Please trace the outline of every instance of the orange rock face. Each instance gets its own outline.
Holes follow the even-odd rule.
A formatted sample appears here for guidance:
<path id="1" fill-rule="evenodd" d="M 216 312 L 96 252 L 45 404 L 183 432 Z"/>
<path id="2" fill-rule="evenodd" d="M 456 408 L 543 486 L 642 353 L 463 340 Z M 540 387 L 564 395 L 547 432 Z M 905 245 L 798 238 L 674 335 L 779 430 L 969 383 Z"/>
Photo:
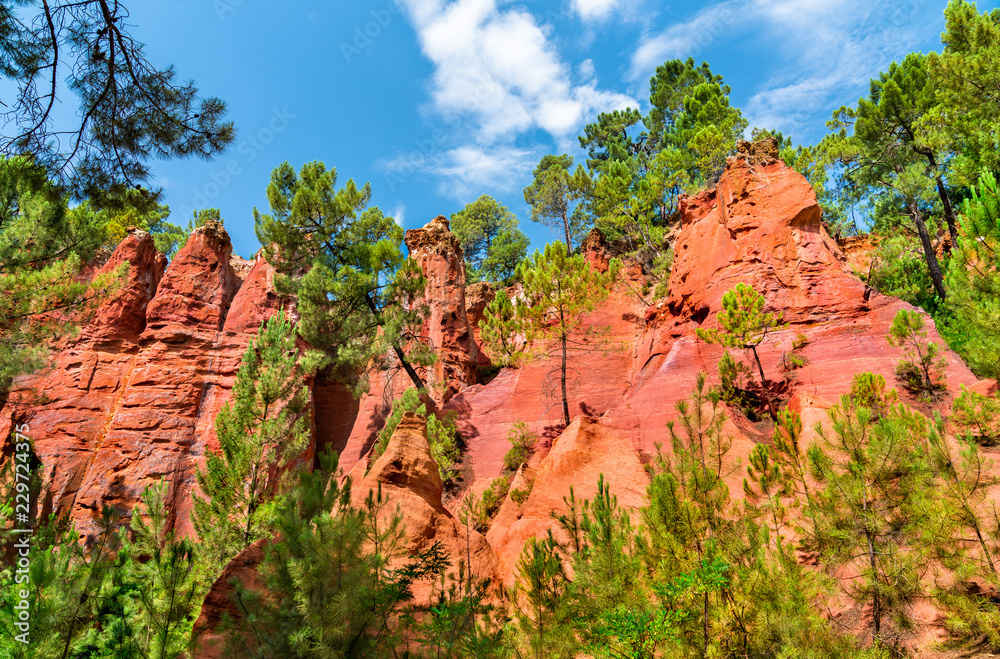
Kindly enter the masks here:
<path id="1" fill-rule="evenodd" d="M 438 216 L 422 228 L 406 231 L 405 242 L 412 258 L 416 259 L 427 279 L 425 298 L 429 313 L 425 323 L 425 331 L 431 346 L 439 355 L 433 367 L 427 384 L 432 398 L 439 403 L 447 401 L 460 391 L 475 382 L 477 351 L 466 310 L 465 287 L 466 282 L 464 256 L 457 238 L 450 231 L 448 220 L 443 216 Z"/>
<path id="2" fill-rule="evenodd" d="M 427 549 L 434 543 L 439 543 L 451 562 L 450 574 L 456 574 L 460 561 L 471 567 L 471 573 L 480 579 L 497 580 L 497 558 L 486 539 L 476 531 L 465 527 L 442 503 L 443 485 L 427 439 L 427 423 L 424 417 L 408 412 L 402 418 L 384 452 L 366 474 L 363 464 L 358 463 L 349 476 L 352 482 L 352 504 L 357 507 L 364 507 L 366 498 L 381 493 L 385 501 L 379 512 L 380 528 L 385 528 L 393 517 L 400 515 L 406 525 L 405 545 L 399 548 L 407 555 Z M 216 581 L 206 598 L 196 628 L 204 633 L 201 644 L 196 655 L 199 659 L 212 659 L 222 655 L 217 628 L 225 611 L 234 617 L 239 615 L 230 597 L 233 591 L 228 578 L 236 577 L 255 590 L 262 587 L 256 569 L 263 557 L 262 546 L 265 541 L 259 541 L 237 556 Z M 419 605 L 430 604 L 437 582 L 417 581 L 412 586 L 414 602 Z"/>
<path id="3" fill-rule="evenodd" d="M 232 268 L 230 238 L 218 224 L 196 230 L 164 272 L 165 258 L 155 251 L 151 237 L 139 231 L 126 238 L 103 268 L 110 269 L 125 261 L 131 263 L 126 284 L 118 296 L 105 304 L 77 342 L 56 354 L 52 368 L 19 384 L 37 394 L 14 397 L 0 415 L 0 436 L 6 437 L 10 422 L 28 423 L 47 486 L 38 513 L 68 514 L 83 537 L 97 532 L 94 520 L 106 504 L 128 516 L 147 485 L 164 478 L 172 484 L 170 492 L 177 528 L 190 533 L 190 503 L 195 471 L 207 448 L 215 447 L 214 417 L 227 400 L 242 354 L 260 322 L 276 310 L 270 265 L 259 259 L 243 283 Z"/>
<path id="4" fill-rule="evenodd" d="M 635 296 L 641 285 L 618 286 L 584 324 L 603 331 L 606 345 L 571 356 L 569 392 L 572 423 L 563 429 L 552 361 L 539 360 L 476 384 L 476 366 L 488 363 L 476 340 L 476 326 L 493 290 L 482 284 L 467 293 L 462 251 L 443 216 L 406 234 L 406 243 L 428 279 L 424 299 L 429 311 L 424 331 L 440 357 L 428 376 L 432 397 L 442 412 L 454 414 L 465 445 L 464 484 L 477 493 L 502 472 L 509 431 L 522 420 L 536 436 L 534 455 L 514 479 L 512 488 L 531 491 L 521 504 L 506 499 L 487 534 L 468 533 L 443 500 L 442 485 L 427 442 L 425 420 L 410 414 L 402 420 L 387 450 L 366 474 L 367 456 L 395 394 L 410 386 L 407 378 L 372 372 L 370 393 L 358 402 L 343 387 L 319 377 L 313 385 L 315 448 L 330 446 L 339 451 L 341 468 L 353 474 L 357 501 L 379 486 L 405 517 L 408 547 L 416 551 L 440 540 L 456 562 L 468 554 L 476 574 L 511 583 L 523 542 L 554 527 L 550 513 L 561 511 L 572 486 L 578 499 L 592 497 L 602 474 L 626 508 L 643 505 L 650 457 L 671 445 L 667 423 L 679 417 L 674 404 L 689 396 L 699 371 L 714 385 L 722 349 L 697 339 L 696 329 L 716 327 L 723 294 L 741 282 L 764 294 L 769 311 L 780 312 L 789 326 L 772 334 L 758 349 L 771 392 L 803 417 L 805 444 L 858 372 L 875 372 L 897 387 L 894 370 L 903 353 L 885 340 L 895 314 L 911 306 L 870 289 L 853 273 L 859 257 L 845 254 L 827 232 L 811 185 L 771 155 L 747 152 L 731 161 L 716 188 L 682 199 L 668 297 L 649 305 Z M 218 226 L 198 230 L 167 268 L 148 235 L 137 233 L 127 237 L 104 268 L 129 261 L 128 283 L 117 298 L 107 303 L 76 343 L 56 353 L 54 367 L 21 383 L 40 395 L 15 397 L 0 413 L 0 437 L 5 437 L 12 423 L 28 423 L 47 480 L 40 512 L 70 513 L 82 535 L 92 534 L 102 504 L 130 512 L 145 485 L 163 477 L 170 481 L 176 527 L 187 532 L 195 468 L 214 444 L 213 419 L 227 400 L 242 352 L 259 325 L 279 308 L 271 267 L 263 260 L 233 264 L 228 238 Z M 730 494 L 739 498 L 747 456 L 756 443 L 770 441 L 770 427 L 731 411 L 724 430 L 732 437 Z M 945 350 L 947 391 L 933 407 L 947 414 L 952 397 L 963 385 L 985 393 L 996 392 L 996 383 L 980 382 L 955 354 Z M 594 269 L 607 269 L 610 257 L 599 233 L 584 243 L 584 254 Z M 208 626 L 225 606 L 226 596 L 218 582 L 203 611 Z M 260 558 L 239 558 L 229 574 L 246 576 Z M 804 364 L 791 370 L 781 366 L 794 341 Z M 637 264 L 625 277 L 640 284 Z M 928 317 L 930 339 L 943 344 Z M 918 403 L 900 390 L 903 402 Z"/>

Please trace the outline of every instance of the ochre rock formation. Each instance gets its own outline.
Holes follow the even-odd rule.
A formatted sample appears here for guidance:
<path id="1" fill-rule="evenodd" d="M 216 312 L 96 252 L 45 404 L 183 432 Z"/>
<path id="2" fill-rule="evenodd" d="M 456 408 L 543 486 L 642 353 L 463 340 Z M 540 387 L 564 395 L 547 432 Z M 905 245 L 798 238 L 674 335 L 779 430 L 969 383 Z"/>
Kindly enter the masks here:
<path id="1" fill-rule="evenodd" d="M 428 386 L 432 398 L 439 403 L 447 401 L 458 392 L 475 382 L 477 351 L 466 310 L 465 287 L 466 282 L 464 256 L 457 238 L 450 230 L 448 220 L 443 216 L 438 216 L 422 228 L 406 231 L 405 242 L 412 256 L 420 266 L 427 280 L 424 299 L 429 312 L 425 322 L 425 332 L 431 346 L 438 353 L 438 360 L 431 368 Z"/>
<path id="2" fill-rule="evenodd" d="M 484 284 L 466 289 L 462 250 L 442 216 L 406 234 L 406 243 L 428 279 L 423 302 L 429 310 L 424 331 L 440 357 L 427 375 L 436 413 L 453 413 L 464 442 L 463 485 L 478 493 L 502 471 L 510 430 L 522 420 L 537 437 L 534 455 L 515 477 L 511 488 L 531 490 L 522 504 L 506 500 L 485 536 L 467 532 L 445 502 L 460 500 L 444 490 L 427 443 L 425 420 L 411 414 L 402 419 L 385 453 L 366 471 L 369 453 L 394 396 L 411 385 L 405 375 L 372 372 L 370 392 L 357 401 L 343 387 L 320 376 L 312 383 L 314 450 L 328 445 L 339 451 L 342 470 L 352 473 L 358 502 L 378 485 L 405 517 L 408 547 L 417 550 L 439 539 L 456 562 L 470 554 L 477 575 L 511 583 L 524 540 L 554 528 L 550 513 L 561 511 L 572 486 L 578 499 L 593 496 L 602 473 L 623 507 L 641 506 L 648 481 L 647 467 L 658 450 L 670 452 L 669 422 L 679 417 L 674 404 L 690 395 L 699 371 L 714 385 L 722 349 L 698 339 L 696 329 L 716 327 L 723 294 L 741 281 L 765 295 L 768 311 L 780 312 L 789 326 L 772 334 L 758 349 L 772 393 L 802 415 L 806 445 L 858 372 L 875 372 L 900 389 L 900 398 L 925 410 L 946 413 L 960 386 L 995 395 L 996 383 L 979 381 L 954 353 L 945 350 L 947 390 L 932 406 L 916 400 L 896 385 L 894 370 L 903 353 L 885 340 L 896 312 L 911 306 L 869 288 L 854 273 L 862 261 L 849 246 L 846 255 L 825 228 L 813 188 L 803 177 L 776 159 L 772 149 L 743 147 L 713 189 L 682 199 L 668 297 L 649 303 L 635 294 L 642 289 L 637 263 L 583 325 L 603 330 L 603 342 L 571 358 L 569 391 L 572 423 L 564 429 L 558 402 L 554 360 L 537 360 L 478 384 L 476 367 L 489 364 L 476 339 L 477 325 L 494 291 Z M 164 477 L 171 482 L 172 510 L 178 530 L 189 532 L 194 470 L 214 443 L 213 419 L 228 399 L 238 363 L 251 335 L 281 304 L 273 288 L 273 270 L 260 255 L 253 263 L 233 259 L 226 232 L 214 224 L 198 230 L 167 267 L 146 233 L 128 235 L 103 268 L 130 263 L 125 289 L 101 309 L 76 342 L 56 352 L 52 369 L 17 383 L 22 391 L 0 411 L 0 437 L 6 437 L 12 423 L 29 423 L 46 482 L 40 509 L 70 514 L 82 535 L 93 534 L 100 507 L 108 503 L 129 514 L 145 485 Z M 723 405 L 733 446 L 727 470 L 731 496 L 740 497 L 746 458 L 755 444 L 770 441 L 770 422 L 754 422 Z M 200 623 L 208 630 L 228 604 L 223 581 L 212 590 Z M 603 270 L 611 265 L 608 247 L 597 233 L 582 248 L 592 267 Z M 237 559 L 227 574 L 249 577 L 258 558 L 246 554 Z M 806 363 L 792 370 L 781 366 L 799 334 L 807 343 L 795 351 Z M 944 344 L 927 316 L 929 339 Z"/>
<path id="3" fill-rule="evenodd" d="M 366 473 L 362 463 L 358 463 L 349 475 L 353 505 L 363 509 L 367 497 L 382 495 L 384 502 L 379 511 L 379 527 L 385 529 L 394 516 L 399 515 L 405 524 L 405 542 L 399 549 L 404 558 L 428 548 L 438 542 L 450 561 L 449 574 L 456 575 L 460 561 L 466 564 L 476 578 L 497 581 L 497 557 L 484 537 L 473 529 L 468 529 L 442 504 L 443 484 L 427 438 L 427 423 L 424 417 L 408 412 L 403 415 L 384 452 Z M 253 589 L 263 588 L 256 570 L 263 557 L 262 546 L 265 541 L 259 541 L 237 556 L 215 582 L 206 599 L 196 626 L 202 633 L 202 641 L 196 655 L 197 659 L 213 659 L 221 655 L 217 629 L 225 611 L 235 618 L 239 614 L 231 598 L 233 589 L 227 580 L 235 575 Z M 437 579 L 416 581 L 412 587 L 415 605 L 425 605 L 432 602 Z"/>
<path id="4" fill-rule="evenodd" d="M 230 238 L 217 222 L 196 230 L 164 271 L 165 257 L 156 253 L 151 236 L 141 231 L 127 236 L 104 267 L 105 271 L 127 260 L 130 266 L 124 289 L 100 308 L 93 323 L 82 330 L 79 340 L 55 354 L 53 368 L 18 384 L 29 392 L 14 397 L 0 415 L 0 436 L 6 437 L 10 422 L 28 423 L 46 484 L 38 512 L 68 514 L 83 537 L 98 531 L 94 521 L 106 504 L 128 517 L 146 486 L 164 477 L 171 485 L 170 498 L 177 529 L 190 533 L 190 503 L 195 471 L 207 448 L 215 446 L 214 417 L 225 403 L 246 344 L 261 322 L 278 308 L 271 284 L 273 270 L 259 258 L 247 275 L 245 287 L 232 266 Z"/>
<path id="5" fill-rule="evenodd" d="M 416 552 L 428 548 L 433 542 L 440 542 L 451 560 L 452 571 L 456 570 L 460 560 L 471 566 L 472 574 L 481 579 L 494 579 L 497 575 L 497 559 L 486 539 L 473 529 L 468 529 L 442 504 L 443 484 L 428 441 L 426 418 L 406 411 L 394 432 L 384 452 L 365 474 L 363 464 L 359 463 L 352 472 L 352 494 L 355 505 L 362 506 L 366 497 L 377 494 L 380 488 L 388 503 L 381 512 L 386 520 L 399 513 L 406 526 L 407 552 Z M 430 583 L 422 582 L 414 585 L 414 596 L 417 601 L 430 601 Z"/>

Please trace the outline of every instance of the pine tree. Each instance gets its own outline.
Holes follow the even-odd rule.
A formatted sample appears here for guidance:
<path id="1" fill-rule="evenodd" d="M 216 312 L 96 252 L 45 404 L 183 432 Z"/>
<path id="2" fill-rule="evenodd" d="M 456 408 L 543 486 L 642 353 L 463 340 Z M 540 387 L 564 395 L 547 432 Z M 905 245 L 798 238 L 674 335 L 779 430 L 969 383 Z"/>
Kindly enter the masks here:
<path id="1" fill-rule="evenodd" d="M 203 496 L 195 495 L 193 521 L 212 561 L 220 568 L 232 557 L 257 540 L 270 534 L 268 504 L 277 495 L 282 475 L 302 458 L 309 440 L 309 420 L 306 414 L 307 392 L 304 383 L 305 369 L 299 360 L 295 329 L 283 312 L 279 312 L 263 324 L 244 354 L 233 389 L 233 398 L 217 415 L 215 426 L 221 450 L 208 454 L 205 467 L 196 473 Z"/>
<path id="2" fill-rule="evenodd" d="M 524 604 L 517 617 L 520 632 L 526 638 L 530 656 L 540 659 L 550 657 L 575 657 L 577 643 L 571 627 L 572 613 L 567 600 L 568 579 L 561 558 L 558 544 L 551 534 L 543 538 L 530 538 L 522 550 L 517 566 L 518 584 Z"/>
<path id="3" fill-rule="evenodd" d="M 517 266 L 525 256 L 530 241 L 519 228 L 517 218 L 510 210 L 488 195 L 484 195 L 451 216 L 450 227 L 462 246 L 467 266 L 467 280 L 471 282 L 485 280 L 507 285 L 511 283 Z"/>
<path id="4" fill-rule="evenodd" d="M 96 309 L 97 305 L 119 289 L 128 266 L 89 281 L 81 281 L 81 269 L 94 258 L 105 239 L 106 231 L 102 221 L 95 213 L 69 212 L 66 198 L 61 189 L 49 180 L 44 170 L 26 157 L 0 158 L 0 406 L 6 402 L 13 379 L 19 375 L 32 372 L 45 363 L 48 341 L 61 336 L 72 336 Z"/>
<path id="5" fill-rule="evenodd" d="M 757 349 L 766 339 L 768 334 L 783 328 L 781 313 L 775 314 L 764 311 L 765 297 L 745 284 L 740 283 L 723 295 L 722 302 L 723 310 L 716 315 L 721 329 L 697 330 L 698 337 L 705 341 L 725 346 L 736 347 L 751 351 L 757 364 L 763 391 L 772 418 L 778 418 L 768 390 L 767 382 Z"/>
<path id="6" fill-rule="evenodd" d="M 744 478 L 743 487 L 747 502 L 755 502 L 759 509 L 760 514 L 768 518 L 767 523 L 770 523 L 779 556 L 785 556 L 785 549 L 782 543 L 782 530 L 785 526 L 786 512 L 781 499 L 789 494 L 790 483 L 775 456 L 774 450 L 763 444 L 757 444 L 751 452 L 748 461 L 747 472 L 748 478 Z"/>
<path id="7" fill-rule="evenodd" d="M 928 225 L 928 209 L 940 214 L 948 229 L 952 245 L 958 242 L 956 218 L 948 189 L 949 163 L 951 155 L 948 149 L 937 145 L 924 126 L 933 114 L 937 103 L 937 89 L 929 74 L 927 57 L 918 53 L 911 53 L 871 81 L 869 96 L 859 99 L 856 107 L 840 107 L 829 124 L 835 132 L 824 141 L 824 148 L 844 165 L 848 177 L 861 193 L 873 196 L 876 226 L 887 223 L 892 230 L 898 227 L 900 217 L 907 217 L 920 240 L 927 268 L 937 294 L 941 301 L 947 298 L 942 269 Z"/>
<path id="8" fill-rule="evenodd" d="M 803 504 L 812 526 L 805 534 L 810 545 L 814 543 L 818 533 L 818 524 L 810 486 L 809 467 L 810 461 L 809 448 L 801 445 L 802 421 L 798 413 L 790 410 L 781 410 L 778 414 L 778 420 L 773 435 L 774 456 L 781 468 L 782 475 L 788 484 L 789 490 L 793 497 L 794 505 Z"/>
<path id="9" fill-rule="evenodd" d="M 313 472 L 299 472 L 299 484 L 279 499 L 276 512 L 276 536 L 266 545 L 264 559 L 259 569 L 266 588 L 266 595 L 237 585 L 235 600 L 241 618 L 231 622 L 227 640 L 228 651 L 238 657 L 377 656 L 386 648 L 397 647 L 402 638 L 398 623 L 403 606 L 412 599 L 412 585 L 420 580 L 437 578 L 449 566 L 439 542 L 417 552 L 409 552 L 404 544 L 403 519 L 399 511 L 392 512 L 382 491 L 370 492 L 362 506 L 352 506 L 350 478 L 341 483 L 337 479 L 337 455 L 329 450 L 319 456 L 319 465 Z"/>
<path id="10" fill-rule="evenodd" d="M 192 628 L 199 612 L 199 597 L 205 594 L 198 570 L 197 547 L 190 538 L 177 539 L 170 523 L 166 503 L 169 485 L 163 480 L 157 484 L 148 486 L 142 495 L 142 507 L 134 511 L 129 533 L 123 532 L 123 556 L 127 556 L 126 579 L 134 585 L 132 600 L 125 609 L 129 619 L 130 635 L 139 656 L 154 659 L 174 659 L 186 655 Z"/>
<path id="11" fill-rule="evenodd" d="M 945 365 L 944 359 L 940 357 L 941 349 L 937 343 L 928 340 L 923 318 L 919 312 L 905 309 L 901 309 L 894 318 L 887 340 L 891 345 L 904 349 L 904 359 L 900 361 L 896 368 L 897 375 L 905 384 L 907 388 L 930 396 L 944 386 L 944 378 L 941 372 Z"/>
<path id="12" fill-rule="evenodd" d="M 580 238 L 585 228 L 578 217 L 573 211 L 578 195 L 571 170 L 574 159 L 568 155 L 554 155 L 550 154 L 543 157 L 534 170 L 532 183 L 524 189 L 524 200 L 531 208 L 531 220 L 563 231 L 566 253 L 572 253 L 574 241 Z"/>
<path id="13" fill-rule="evenodd" d="M 995 64 L 1000 56 L 1000 12 L 996 9 L 979 12 L 975 3 L 964 0 L 950 0 L 945 11 L 945 32 L 940 36 L 945 48 L 939 53 L 932 51 L 927 55 L 929 71 L 937 94 L 938 104 L 921 125 L 931 136 L 931 143 L 949 145 L 954 155 L 952 166 L 961 184 L 972 185 L 983 170 L 997 171 L 1000 164 L 996 147 L 994 128 L 1000 116 L 1000 105 L 993 90 L 1000 86 L 1000 75 Z"/>
<path id="14" fill-rule="evenodd" d="M 890 616 L 900 625 L 907 625 L 909 605 L 921 594 L 919 568 L 924 563 L 917 540 L 927 521 L 928 504 L 925 499 L 934 493 L 929 486 L 926 459 L 928 424 L 926 418 L 902 405 L 887 405 L 884 415 L 851 396 L 843 396 L 839 404 L 829 411 L 832 433 L 819 424 L 816 429 L 828 450 L 819 449 L 814 459 L 814 473 L 822 488 L 815 499 L 822 523 L 818 538 L 823 554 L 835 563 L 855 565 L 862 575 L 849 592 L 856 601 L 871 607 L 873 639 L 882 643 L 888 640 L 883 628 L 884 617 Z"/>
<path id="15" fill-rule="evenodd" d="M 236 137 L 232 122 L 223 122 L 226 104 L 217 98 L 201 98 L 193 82 L 179 82 L 173 66 L 156 67 L 148 59 L 143 44 L 130 33 L 129 10 L 122 4 L 96 0 L 46 2 L 27 11 L 23 2 L 4 4 L 0 45 L 2 73 L 11 89 L 4 113 L 5 134 L 0 142 L 0 154 L 6 156 L 30 154 L 34 161 L 69 185 L 77 198 L 115 202 L 124 190 L 137 187 L 151 177 L 149 162 L 155 158 L 212 157 L 222 152 Z M 56 89 L 65 83 L 80 101 L 76 113 L 60 112 Z M 154 205 L 159 193 L 154 191 L 148 199 Z"/>
<path id="16" fill-rule="evenodd" d="M 480 335 L 484 346 L 489 351 L 494 364 L 503 367 L 517 364 L 520 358 L 526 357 L 527 342 L 519 339 L 523 336 L 521 319 L 518 315 L 517 309 L 505 290 L 500 290 L 485 309 L 480 325 Z"/>
<path id="17" fill-rule="evenodd" d="M 118 516 L 112 507 L 105 506 L 96 521 L 99 529 L 88 549 L 65 519 L 51 518 L 37 529 L 31 538 L 30 563 L 26 582 L 15 574 L 13 566 L 5 566 L 0 576 L 0 650 L 13 659 L 70 659 L 86 644 L 89 626 L 93 623 L 103 602 L 104 587 L 114 570 L 114 559 L 119 547 Z M 22 601 L 20 594 L 24 589 L 28 592 L 27 620 L 30 624 L 27 645 L 15 639 L 21 632 L 14 623 L 25 619 L 15 607 Z"/>
<path id="18" fill-rule="evenodd" d="M 390 351 L 417 389 L 426 388 L 415 367 L 432 363 L 434 356 L 419 339 L 422 308 L 409 303 L 424 292 L 424 281 L 418 266 L 402 252 L 403 228 L 376 207 L 368 207 L 372 191 L 368 183 L 359 189 L 352 179 L 336 190 L 337 172 L 317 160 L 303 165 L 298 175 L 287 162 L 274 169 L 267 191 L 271 215 L 254 212 L 256 234 L 279 273 L 276 282 L 279 292 L 296 295 L 301 316 L 299 329 L 304 340 L 329 358 L 337 376 L 355 383 L 359 393 L 367 387 L 362 373 L 373 364 L 380 365 Z"/>
<path id="19" fill-rule="evenodd" d="M 534 257 L 519 265 L 518 276 L 523 284 L 523 298 L 516 308 L 521 330 L 529 343 L 549 343 L 549 351 L 559 358 L 558 374 L 559 396 L 564 424 L 568 426 L 570 422 L 568 383 L 570 352 L 595 351 L 599 346 L 587 343 L 598 334 L 595 328 L 586 327 L 583 322 L 584 314 L 594 310 L 608 295 L 613 274 L 606 275 L 593 271 L 581 255 L 569 256 L 565 244 L 556 242 L 546 245 L 544 253 L 535 252 Z"/>
<path id="20" fill-rule="evenodd" d="M 1000 188 L 993 173 L 984 170 L 977 187 L 971 189 L 971 198 L 965 201 L 960 218 L 961 234 L 948 270 L 948 281 L 952 294 L 947 307 L 956 316 L 948 329 L 960 339 L 948 341 L 966 360 L 975 372 L 984 377 L 1000 378 L 1000 282 Z"/>

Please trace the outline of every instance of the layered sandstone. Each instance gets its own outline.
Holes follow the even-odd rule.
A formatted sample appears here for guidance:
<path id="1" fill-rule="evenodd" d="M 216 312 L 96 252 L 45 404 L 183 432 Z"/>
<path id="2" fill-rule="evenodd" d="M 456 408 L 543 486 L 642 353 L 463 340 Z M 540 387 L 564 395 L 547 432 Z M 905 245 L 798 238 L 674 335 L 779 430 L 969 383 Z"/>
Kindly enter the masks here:
<path id="1" fill-rule="evenodd" d="M 394 561 L 399 564 L 437 543 L 450 563 L 446 579 L 457 578 L 459 563 L 465 565 L 477 579 L 495 581 L 498 576 L 498 561 L 490 545 L 482 535 L 462 524 L 442 503 L 443 484 L 428 441 L 426 418 L 407 412 L 401 420 L 382 454 L 365 474 L 364 465 L 358 464 L 348 477 L 351 482 L 352 505 L 360 509 L 365 509 L 367 499 L 382 497 L 382 504 L 377 512 L 379 528 L 385 529 L 398 517 L 405 525 L 405 536 L 401 545 L 397 547 Z M 197 655 L 198 659 L 213 659 L 221 655 L 221 639 L 218 629 L 224 613 L 237 618 L 239 613 L 232 599 L 234 589 L 230 581 L 234 577 L 256 591 L 264 589 L 256 569 L 263 558 L 263 546 L 267 541 L 261 541 L 239 554 L 216 581 L 206 598 L 196 628 L 203 634 Z M 413 603 L 419 606 L 432 603 L 439 581 L 435 578 L 418 581 L 412 585 Z"/>
<path id="2" fill-rule="evenodd" d="M 440 403 L 446 402 L 461 390 L 475 382 L 477 351 L 466 309 L 465 288 L 466 278 L 464 256 L 457 238 L 450 230 L 448 219 L 438 216 L 422 228 L 409 230 L 405 235 L 405 242 L 411 257 L 418 263 L 426 278 L 424 302 L 428 311 L 424 326 L 427 340 L 439 357 L 430 370 L 427 384 L 431 398 Z"/>
<path id="3" fill-rule="evenodd" d="M 105 271 L 127 261 L 131 265 L 122 290 L 100 308 L 93 323 L 83 329 L 78 341 L 55 354 L 52 368 L 19 384 L 35 394 L 15 397 L 0 415 L 0 434 L 5 436 L 11 420 L 29 424 L 46 485 L 38 513 L 68 515 L 84 538 L 97 532 L 95 520 L 105 505 L 128 517 L 146 486 L 163 478 L 170 483 L 171 510 L 181 533 L 191 531 L 189 515 L 194 473 L 206 450 L 215 446 L 214 417 L 226 401 L 249 338 L 277 307 L 272 285 L 273 269 L 259 258 L 242 281 L 233 268 L 231 243 L 223 227 L 215 222 L 195 231 L 164 271 L 165 258 L 156 252 L 150 235 L 139 231 L 127 236 L 104 267 Z"/>

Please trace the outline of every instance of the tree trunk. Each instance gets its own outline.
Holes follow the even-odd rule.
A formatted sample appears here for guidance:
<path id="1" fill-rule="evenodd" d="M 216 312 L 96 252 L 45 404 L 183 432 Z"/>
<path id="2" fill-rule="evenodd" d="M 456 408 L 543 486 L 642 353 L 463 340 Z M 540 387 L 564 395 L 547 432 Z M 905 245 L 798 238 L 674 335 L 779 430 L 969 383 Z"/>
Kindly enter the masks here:
<path id="1" fill-rule="evenodd" d="M 390 338 L 390 342 L 395 353 L 402 367 L 409 377 L 417 389 L 425 389 L 426 385 L 406 358 L 405 354 L 399 345 L 398 342 Z M 364 294 L 367 305 L 374 316 L 379 327 L 384 327 L 384 321 L 369 292 L 367 292 Z"/>
<path id="2" fill-rule="evenodd" d="M 562 217 L 564 226 L 565 236 L 565 240 L 567 248 L 567 253 L 571 253 L 573 248 L 572 247 L 570 229 L 570 225 L 568 215 L 568 209 L 564 207 L 562 210 Z"/>
<path id="3" fill-rule="evenodd" d="M 750 346 L 758 366 L 764 398 L 770 415 L 773 420 L 777 421 L 777 415 L 773 407 L 767 385 L 767 383 L 760 359 L 755 346 Z"/>
<path id="4" fill-rule="evenodd" d="M 945 218 L 948 225 L 949 233 L 951 240 L 951 244 L 948 251 L 953 248 L 957 248 L 958 242 L 957 223 L 953 206 L 947 192 L 941 176 L 939 174 L 936 178 L 936 183 L 939 196 L 942 203 Z"/>
<path id="5" fill-rule="evenodd" d="M 877 640 L 880 633 L 881 613 L 881 603 L 879 598 L 876 584 L 873 590 L 873 619 L 874 635 Z M 878 580 L 875 552 L 871 531 L 866 530 L 868 550 L 873 579 Z"/>
<path id="6" fill-rule="evenodd" d="M 939 262 L 932 244 L 928 230 L 916 201 L 915 199 L 910 204 L 910 212 L 918 231 L 924 252 L 926 261 L 933 283 L 936 292 L 941 299 L 945 300 L 947 296 L 943 281 L 943 277 Z"/>
<path id="7" fill-rule="evenodd" d="M 567 337 L 564 331 L 561 337 L 561 351 L 562 355 L 561 364 L 561 381 L 562 407 L 564 422 L 567 427 L 570 423 L 567 388 L 567 362 L 568 356 Z"/>

